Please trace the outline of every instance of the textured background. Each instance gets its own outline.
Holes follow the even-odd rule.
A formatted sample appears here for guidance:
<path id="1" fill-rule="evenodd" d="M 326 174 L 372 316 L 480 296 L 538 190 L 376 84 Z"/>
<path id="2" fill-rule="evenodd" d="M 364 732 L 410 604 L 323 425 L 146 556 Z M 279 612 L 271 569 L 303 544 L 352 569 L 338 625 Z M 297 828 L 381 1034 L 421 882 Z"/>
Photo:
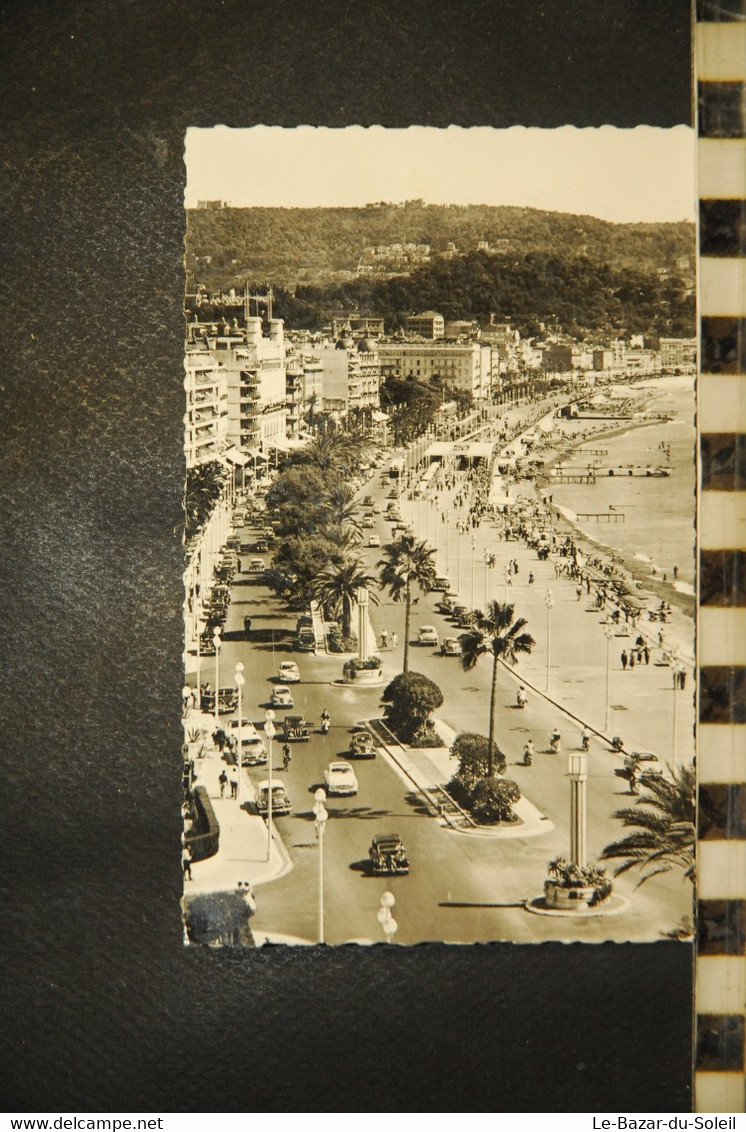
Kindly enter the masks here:
<path id="1" fill-rule="evenodd" d="M 179 852 L 181 633 L 181 518 L 183 135 L 187 125 L 385 124 L 670 125 L 690 121 L 689 6 L 686 0 L 475 1 L 467 4 L 370 2 L 363 5 L 196 0 L 29 0 L 2 14 L 3 129 L 1 202 L 6 240 L 2 285 L 2 622 L 5 765 L 2 832 L 3 1054 L 7 1110 L 440 1111 L 682 1110 L 690 1107 L 691 949 L 684 945 L 570 946 L 267 951 L 236 958 L 182 950 Z"/>

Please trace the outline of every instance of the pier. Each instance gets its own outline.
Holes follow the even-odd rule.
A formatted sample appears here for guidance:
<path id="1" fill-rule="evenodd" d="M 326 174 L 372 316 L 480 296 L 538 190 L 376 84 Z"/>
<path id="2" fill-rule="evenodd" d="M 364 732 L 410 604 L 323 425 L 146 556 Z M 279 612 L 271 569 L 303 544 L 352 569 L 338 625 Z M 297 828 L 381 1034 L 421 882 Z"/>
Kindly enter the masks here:
<path id="1" fill-rule="evenodd" d="M 613 510 L 597 513 L 577 513 L 577 520 L 605 521 L 611 523 L 625 523 L 625 516 L 624 512 Z"/>
<path id="2" fill-rule="evenodd" d="M 574 472 L 566 471 L 553 473 L 551 482 L 558 484 L 588 484 L 595 485 L 596 481 L 596 475 L 595 470 L 589 470 L 584 472 Z"/>

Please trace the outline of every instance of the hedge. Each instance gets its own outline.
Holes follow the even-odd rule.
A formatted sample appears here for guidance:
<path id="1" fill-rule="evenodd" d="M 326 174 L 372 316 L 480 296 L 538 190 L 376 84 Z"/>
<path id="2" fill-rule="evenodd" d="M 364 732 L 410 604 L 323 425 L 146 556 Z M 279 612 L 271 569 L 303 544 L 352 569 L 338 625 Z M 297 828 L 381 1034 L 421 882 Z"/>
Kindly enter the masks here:
<path id="1" fill-rule="evenodd" d="M 220 828 L 206 788 L 200 784 L 193 790 L 192 797 L 196 814 L 195 831 L 186 835 L 186 843 L 190 848 L 193 862 L 200 861 L 213 856 L 218 852 Z"/>

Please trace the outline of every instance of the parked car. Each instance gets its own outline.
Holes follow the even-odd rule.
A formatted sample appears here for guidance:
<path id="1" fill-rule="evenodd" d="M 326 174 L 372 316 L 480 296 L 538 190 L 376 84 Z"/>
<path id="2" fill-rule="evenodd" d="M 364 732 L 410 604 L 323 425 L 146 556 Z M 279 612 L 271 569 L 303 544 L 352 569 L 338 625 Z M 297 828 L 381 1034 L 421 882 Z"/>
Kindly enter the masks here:
<path id="1" fill-rule="evenodd" d="M 437 575 L 431 589 L 436 592 L 438 591 L 446 593 L 450 590 L 451 583 L 447 576 L 441 575 Z"/>
<path id="2" fill-rule="evenodd" d="M 250 559 L 249 570 L 250 573 L 264 573 L 266 566 L 264 559 L 256 557 Z"/>
<path id="3" fill-rule="evenodd" d="M 467 609 L 461 612 L 456 619 L 456 623 L 457 627 L 467 629 L 471 628 L 474 624 L 475 620 L 475 613 L 473 610 Z"/>
<path id="4" fill-rule="evenodd" d="M 292 808 L 290 799 L 284 784 L 272 778 L 271 789 L 273 816 L 289 814 Z M 268 814 L 269 804 L 270 780 L 262 780 L 256 788 L 256 803 L 259 813 L 263 815 Z"/>
<path id="5" fill-rule="evenodd" d="M 358 793 L 358 782 L 353 769 L 349 762 L 341 761 L 336 761 L 329 764 L 324 773 L 324 782 L 328 795 L 343 795 L 350 796 Z"/>
<path id="6" fill-rule="evenodd" d="M 261 538 L 256 541 L 254 548 L 258 553 L 267 553 L 269 548 L 266 538 Z"/>
<path id="7" fill-rule="evenodd" d="M 420 626 L 418 632 L 417 643 L 421 645 L 433 645 L 437 647 L 439 640 L 438 634 L 436 628 L 430 625 Z"/>
<path id="8" fill-rule="evenodd" d="M 371 529 L 375 527 L 375 522 L 372 516 L 367 516 L 363 518 L 361 525 L 363 529 Z"/>
<path id="9" fill-rule="evenodd" d="M 397 833 L 377 834 L 373 839 L 369 851 L 371 869 L 374 875 L 405 875 L 409 873 L 410 863 L 401 839 Z"/>
<path id="10" fill-rule="evenodd" d="M 295 714 L 286 716 L 283 723 L 283 737 L 286 742 L 293 741 L 308 741 L 309 737 L 309 725 L 302 715 Z"/>
<path id="11" fill-rule="evenodd" d="M 277 685 L 272 689 L 271 700 L 272 707 L 281 707 L 294 708 L 294 701 L 291 693 L 289 687 L 282 685 Z"/>
<path id="12" fill-rule="evenodd" d="M 454 608 L 454 601 L 447 593 L 442 599 L 437 602 L 435 607 L 438 612 L 448 615 L 451 614 Z"/>
<path id="13" fill-rule="evenodd" d="M 294 661 L 283 661 L 279 663 L 278 672 L 278 676 L 280 681 L 286 684 L 300 682 L 301 677 L 298 666 Z"/>
<path id="14" fill-rule="evenodd" d="M 374 498 L 370 495 L 366 495 L 363 500 L 363 507 L 374 507 Z"/>
<path id="15" fill-rule="evenodd" d="M 462 651 L 459 639 L 455 637 L 444 637 L 441 647 L 441 654 L 444 656 L 460 656 Z"/>
<path id="16" fill-rule="evenodd" d="M 371 548 L 378 548 L 381 544 L 379 535 L 371 535 L 368 540 L 368 546 Z"/>
<path id="17" fill-rule="evenodd" d="M 371 733 L 366 730 L 361 730 L 353 733 L 350 740 L 349 752 L 351 757 L 362 758 L 374 758 L 376 753 L 375 746 Z"/>
<path id="18" fill-rule="evenodd" d="M 219 689 L 218 698 L 218 712 L 222 714 L 230 712 L 236 709 L 238 699 L 236 687 L 230 686 L 224 686 Z"/>

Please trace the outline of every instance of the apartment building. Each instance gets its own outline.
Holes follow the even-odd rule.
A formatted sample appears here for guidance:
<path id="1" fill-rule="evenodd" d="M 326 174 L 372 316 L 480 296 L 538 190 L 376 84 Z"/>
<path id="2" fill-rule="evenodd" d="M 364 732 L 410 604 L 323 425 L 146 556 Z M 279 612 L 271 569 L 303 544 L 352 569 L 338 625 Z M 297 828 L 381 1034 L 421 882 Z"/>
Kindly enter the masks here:
<path id="1" fill-rule="evenodd" d="M 227 446 L 228 395 L 226 373 L 209 352 L 197 350 L 186 354 L 184 387 L 186 395 L 186 411 L 184 419 L 184 449 L 187 469 L 211 460 L 218 459 Z"/>
<path id="2" fill-rule="evenodd" d="M 426 382 L 437 376 L 445 385 L 467 392 L 476 399 L 489 399 L 499 377 L 499 356 L 490 346 L 475 342 L 453 343 L 447 342 L 427 343 L 397 342 L 378 344 L 378 353 L 383 377 L 390 375 L 402 378 L 412 378 Z"/>

